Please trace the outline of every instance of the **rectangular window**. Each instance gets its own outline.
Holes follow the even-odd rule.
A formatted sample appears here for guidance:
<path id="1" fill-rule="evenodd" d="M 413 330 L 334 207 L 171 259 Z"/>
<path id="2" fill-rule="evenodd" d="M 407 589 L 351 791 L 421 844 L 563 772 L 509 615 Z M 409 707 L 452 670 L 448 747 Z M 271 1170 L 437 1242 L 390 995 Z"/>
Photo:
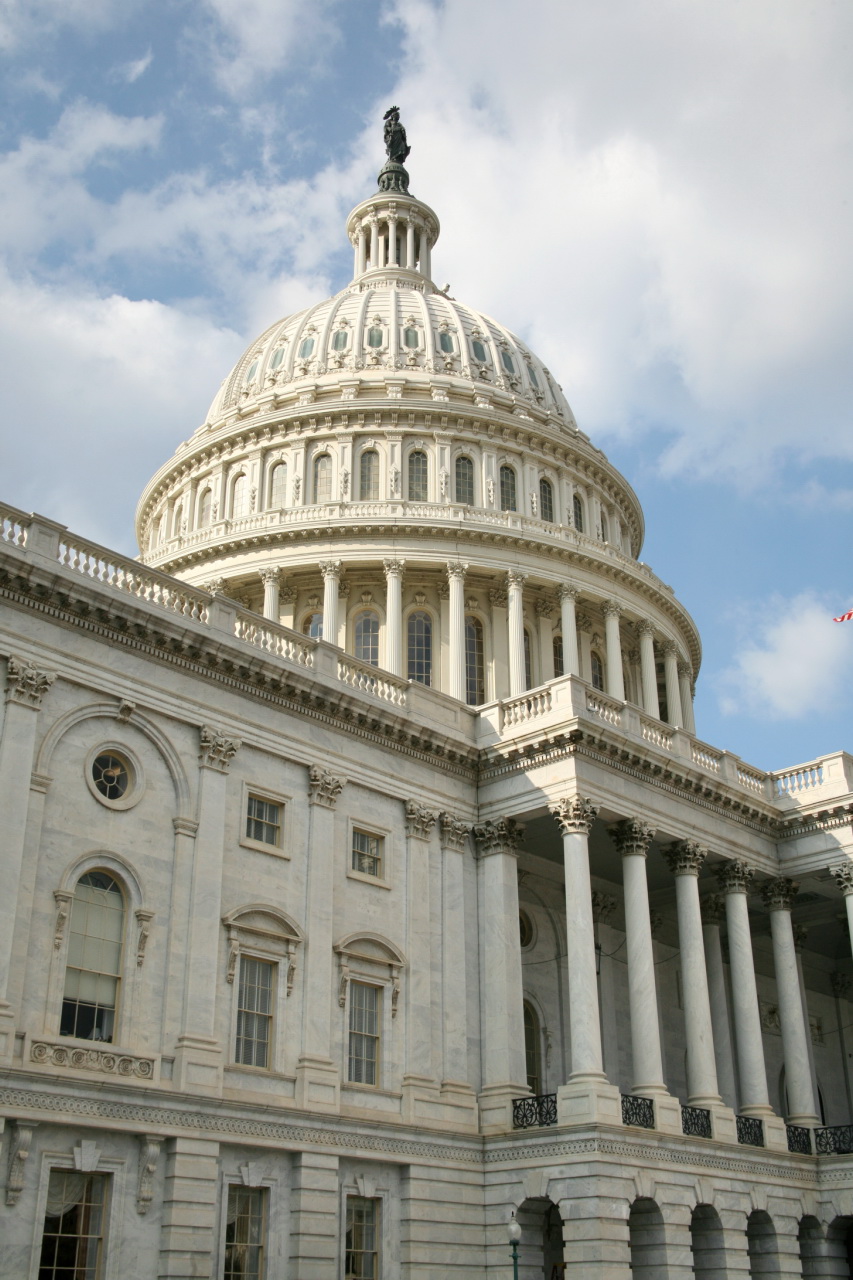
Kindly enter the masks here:
<path id="1" fill-rule="evenodd" d="M 272 1017 L 275 964 L 243 955 L 240 960 L 235 1061 L 241 1064 L 265 1068 L 269 1067 L 272 1036 Z"/>
<path id="2" fill-rule="evenodd" d="M 378 1085 L 380 992 L 378 987 L 359 982 L 350 982 L 348 1078 L 350 1082 L 371 1085 Z"/>
<path id="3" fill-rule="evenodd" d="M 346 1221 L 345 1280 L 379 1280 L 379 1203 L 377 1199 L 355 1196 L 347 1196 Z"/>
<path id="4" fill-rule="evenodd" d="M 233 1185 L 228 1187 L 227 1214 L 225 1240 L 225 1256 L 222 1280 L 264 1280 L 265 1275 L 266 1199 L 266 1189 Z"/>
<path id="5" fill-rule="evenodd" d="M 100 1280 L 102 1275 L 107 1195 L 107 1176 L 55 1169 L 50 1172 L 39 1269 L 39 1280 Z"/>
<path id="6" fill-rule="evenodd" d="M 283 806 L 263 799 L 254 795 L 249 795 L 248 799 L 246 829 L 246 838 L 279 848 L 281 844 Z"/>
<path id="7" fill-rule="evenodd" d="M 382 874 L 382 862 L 383 838 L 354 828 L 352 838 L 352 869 L 363 874 L 379 878 Z"/>

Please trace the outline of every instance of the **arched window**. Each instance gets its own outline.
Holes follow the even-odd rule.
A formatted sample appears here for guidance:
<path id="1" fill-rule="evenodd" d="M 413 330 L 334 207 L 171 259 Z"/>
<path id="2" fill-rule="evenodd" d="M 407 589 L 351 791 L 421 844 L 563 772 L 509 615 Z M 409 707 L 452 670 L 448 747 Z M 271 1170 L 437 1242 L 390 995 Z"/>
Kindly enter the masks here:
<path id="1" fill-rule="evenodd" d="M 202 494 L 199 502 L 198 523 L 198 528 L 205 528 L 209 526 L 211 522 L 212 506 L 212 492 L 210 488 L 206 488 Z"/>
<path id="2" fill-rule="evenodd" d="M 482 623 L 475 616 L 465 616 L 466 673 L 466 702 L 470 705 L 481 705 L 485 700 L 485 676 L 483 629 Z"/>
<path id="3" fill-rule="evenodd" d="M 455 502 L 472 505 L 474 501 L 474 468 L 473 461 L 468 456 L 461 456 L 456 458 L 455 467 Z"/>
<path id="4" fill-rule="evenodd" d="M 379 666 L 379 617 L 373 610 L 365 610 L 356 616 L 354 628 L 354 654 L 356 658 L 375 666 Z"/>
<path id="5" fill-rule="evenodd" d="M 500 494 L 500 506 L 502 511 L 517 511 L 516 483 L 516 475 L 514 469 L 508 465 L 501 465 L 499 474 Z"/>
<path id="6" fill-rule="evenodd" d="M 374 450 L 365 450 L 360 457 L 360 469 L 359 498 L 363 501 L 379 499 L 379 460 L 378 453 Z"/>
<path id="7" fill-rule="evenodd" d="M 407 625 L 407 679 L 431 686 L 432 660 L 432 619 L 426 611 L 416 611 L 409 615 Z"/>
<path id="8" fill-rule="evenodd" d="M 533 686 L 532 667 L 531 642 L 529 631 L 525 628 L 523 633 L 525 673 L 525 686 L 528 690 Z"/>
<path id="9" fill-rule="evenodd" d="M 331 457 L 327 454 L 321 454 L 314 460 L 314 500 L 316 504 L 331 502 Z"/>
<path id="10" fill-rule="evenodd" d="M 303 633 L 311 638 L 322 639 L 322 628 L 323 614 L 319 611 L 309 612 L 303 620 L 302 629 Z"/>
<path id="11" fill-rule="evenodd" d="M 232 496 L 231 515 L 233 519 L 240 519 L 248 514 L 249 493 L 248 480 L 246 474 L 241 474 L 235 479 L 232 490 Z"/>
<path id="12" fill-rule="evenodd" d="M 541 1051 L 541 1037 L 538 1017 L 529 1002 L 523 1001 L 523 1019 L 527 1083 L 533 1094 L 539 1096 L 542 1092 Z"/>
<path id="13" fill-rule="evenodd" d="M 554 511 L 553 488 L 549 480 L 542 478 L 539 483 L 539 510 L 540 518 L 544 521 L 553 522 L 554 518 Z"/>
<path id="14" fill-rule="evenodd" d="M 600 691 L 604 691 L 604 667 L 600 655 L 593 650 L 590 655 L 591 659 L 591 674 L 593 686 Z"/>
<path id="15" fill-rule="evenodd" d="M 269 493 L 269 507 L 274 510 L 286 506 L 287 478 L 287 466 L 283 461 L 273 467 L 270 474 Z"/>
<path id="16" fill-rule="evenodd" d="M 600 537 L 603 542 L 608 542 L 608 524 L 607 517 L 604 511 L 600 510 Z"/>
<path id="17" fill-rule="evenodd" d="M 417 450 L 410 453 L 408 461 L 408 496 L 410 501 L 428 501 L 428 460 L 425 452 Z"/>
<path id="18" fill-rule="evenodd" d="M 183 521 L 183 505 L 179 504 L 176 508 L 174 513 L 172 529 L 172 537 L 178 537 L 181 533 L 181 528 Z"/>
<path id="19" fill-rule="evenodd" d="M 114 878 L 105 872 L 93 871 L 83 875 L 76 885 L 71 907 L 68 949 L 59 1035 L 112 1043 L 120 983 L 125 907 L 122 891 Z"/>
<path id="20" fill-rule="evenodd" d="M 560 677 L 565 674 L 563 644 L 562 635 L 558 633 L 553 638 L 553 660 L 555 677 Z"/>
<path id="21" fill-rule="evenodd" d="M 573 499 L 573 515 L 575 528 L 580 532 L 584 532 L 584 517 L 582 500 L 578 494 L 574 494 Z"/>
<path id="22" fill-rule="evenodd" d="M 162 537 L 162 517 L 156 517 L 152 523 L 151 528 L 149 545 L 152 550 L 158 546 Z"/>

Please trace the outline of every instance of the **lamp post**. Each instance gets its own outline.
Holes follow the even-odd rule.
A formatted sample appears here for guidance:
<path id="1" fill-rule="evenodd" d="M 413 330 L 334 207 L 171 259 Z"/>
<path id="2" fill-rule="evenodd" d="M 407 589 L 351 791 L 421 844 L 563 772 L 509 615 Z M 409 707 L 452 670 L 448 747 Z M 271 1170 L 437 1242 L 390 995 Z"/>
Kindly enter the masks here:
<path id="1" fill-rule="evenodd" d="M 512 1249 L 513 1273 L 513 1280 L 518 1280 L 518 1246 L 521 1239 L 522 1231 L 513 1212 L 507 1228 L 508 1234 Z"/>

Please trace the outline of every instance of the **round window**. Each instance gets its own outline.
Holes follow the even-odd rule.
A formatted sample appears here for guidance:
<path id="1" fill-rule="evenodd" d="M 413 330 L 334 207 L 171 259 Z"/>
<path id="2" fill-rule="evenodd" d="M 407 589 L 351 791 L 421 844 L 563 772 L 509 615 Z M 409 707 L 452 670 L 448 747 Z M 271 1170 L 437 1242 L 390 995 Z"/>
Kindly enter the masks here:
<path id="1" fill-rule="evenodd" d="M 141 796 L 143 788 L 141 771 L 137 763 L 125 750 L 103 745 L 90 754 L 86 768 L 86 780 L 93 795 L 102 803 L 110 808 L 125 809 L 135 804 Z"/>
<path id="2" fill-rule="evenodd" d="M 521 910 L 519 913 L 519 926 L 520 944 L 522 948 L 527 948 L 531 946 L 534 940 L 534 927 L 531 919 L 525 911 Z"/>

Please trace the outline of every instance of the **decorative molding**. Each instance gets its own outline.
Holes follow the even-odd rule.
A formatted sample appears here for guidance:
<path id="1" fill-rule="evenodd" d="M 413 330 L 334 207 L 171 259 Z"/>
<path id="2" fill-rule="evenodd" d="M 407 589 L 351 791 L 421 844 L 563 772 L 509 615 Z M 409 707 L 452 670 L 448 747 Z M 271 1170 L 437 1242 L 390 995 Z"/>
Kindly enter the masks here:
<path id="1" fill-rule="evenodd" d="M 137 967 L 142 967 L 144 960 L 146 947 L 150 933 L 151 925 L 155 913 L 147 910 L 137 909 L 135 915 L 138 925 L 136 959 Z"/>
<path id="2" fill-rule="evenodd" d="M 73 1156 L 74 1168 L 79 1172 L 93 1172 L 97 1170 L 101 1156 L 101 1150 L 96 1142 L 91 1139 L 81 1139 L 73 1148 Z"/>
<path id="3" fill-rule="evenodd" d="M 799 884 L 789 877 L 781 876 L 769 880 L 762 884 L 760 892 L 765 905 L 769 911 L 781 910 L 790 911 L 799 889 Z"/>
<path id="4" fill-rule="evenodd" d="M 242 1184 L 247 1187 L 257 1188 L 263 1186 L 263 1167 L 261 1163 L 257 1161 L 249 1161 L 239 1166 Z"/>
<path id="5" fill-rule="evenodd" d="M 714 925 L 720 925 L 725 919 L 725 899 L 722 893 L 713 893 L 700 898 L 700 909 L 703 924 Z"/>
<path id="6" fill-rule="evenodd" d="M 407 836 L 426 840 L 430 838 L 432 830 L 438 818 L 438 813 L 418 805 L 414 801 L 408 800 L 405 803 L 405 828 Z"/>
<path id="7" fill-rule="evenodd" d="M 616 601 L 611 599 L 604 601 L 601 607 L 602 614 L 605 618 L 612 617 L 620 618 L 624 608 Z"/>
<path id="8" fill-rule="evenodd" d="M 402 576 L 406 562 L 405 559 L 383 559 L 383 569 L 387 576 L 396 574 Z"/>
<path id="9" fill-rule="evenodd" d="M 277 567 L 267 567 L 258 571 L 258 575 L 265 586 L 281 582 L 282 570 Z"/>
<path id="10" fill-rule="evenodd" d="M 340 573 L 342 564 L 340 559 L 332 559 L 330 560 L 320 561 L 318 566 L 324 579 L 331 577 L 336 579 Z"/>
<path id="11" fill-rule="evenodd" d="M 654 640 L 655 631 L 654 627 L 650 620 L 646 619 L 641 619 L 636 625 L 636 629 L 639 636 L 651 636 Z"/>
<path id="12" fill-rule="evenodd" d="M 615 897 L 597 890 L 592 890 L 591 895 L 592 917 L 595 924 L 607 924 L 617 908 L 617 901 Z"/>
<path id="13" fill-rule="evenodd" d="M 94 1071 L 103 1074 L 147 1080 L 153 1079 L 155 1063 L 153 1059 L 128 1055 L 123 1053 L 91 1048 L 72 1048 L 65 1044 L 54 1044 L 44 1040 L 32 1041 L 29 1058 L 34 1063 L 76 1070 Z"/>
<path id="14" fill-rule="evenodd" d="M 662 850 L 663 857 L 675 876 L 687 874 L 698 877 L 708 851 L 696 841 L 690 840 L 681 840 L 674 843 Z"/>
<path id="15" fill-rule="evenodd" d="M 840 892 L 846 897 L 853 894 L 853 862 L 848 861 L 829 868 L 831 873 L 835 879 L 837 885 Z"/>
<path id="16" fill-rule="evenodd" d="M 508 596 L 507 591 L 499 588 L 494 588 L 489 591 L 489 600 L 493 607 L 505 609 L 508 607 Z"/>
<path id="17" fill-rule="evenodd" d="M 506 854 L 518 857 L 518 846 L 523 834 L 523 827 L 510 818 L 474 825 L 473 832 L 478 857 L 482 858 L 496 854 Z"/>
<path id="18" fill-rule="evenodd" d="M 57 906 L 54 933 L 54 946 L 57 951 L 61 947 L 64 937 L 65 930 L 74 896 L 73 891 L 61 890 L 54 890 L 54 896 Z"/>
<path id="19" fill-rule="evenodd" d="M 6 701 L 39 710 L 43 698 L 57 679 L 56 673 L 40 670 L 27 660 L 23 660 L 13 655 L 9 655 L 7 661 L 7 676 Z"/>
<path id="20" fill-rule="evenodd" d="M 548 808 L 557 821 L 563 835 L 572 834 L 582 834 L 588 836 L 599 812 L 599 807 L 587 799 L 580 796 L 563 798 Z"/>
<path id="21" fill-rule="evenodd" d="M 199 825 L 198 821 L 185 817 L 179 816 L 172 819 L 173 827 L 176 835 L 182 835 L 194 838 L 197 833 Z"/>
<path id="22" fill-rule="evenodd" d="M 201 766 L 213 769 L 226 774 L 230 764 L 242 744 L 242 739 L 225 737 L 220 730 L 204 724 L 200 729 L 200 750 L 199 761 Z"/>
<path id="23" fill-rule="evenodd" d="M 754 871 L 746 862 L 739 860 L 728 860 L 716 870 L 716 877 L 719 888 L 723 894 L 736 893 L 748 894 Z"/>
<path id="24" fill-rule="evenodd" d="M 9 1159 L 6 1192 L 6 1206 L 15 1206 L 24 1186 L 26 1165 L 34 1131 L 38 1126 L 37 1122 L 16 1121 L 12 1133 L 9 1151 Z"/>
<path id="25" fill-rule="evenodd" d="M 508 591 L 513 588 L 522 589 L 529 576 L 528 573 L 518 569 L 509 569 L 506 575 L 506 583 Z"/>
<path id="26" fill-rule="evenodd" d="M 153 1198 L 154 1180 L 162 1142 L 161 1137 L 149 1135 L 141 1135 L 138 1139 L 140 1149 L 139 1155 L 136 1202 L 137 1211 L 141 1216 L 146 1214 Z"/>
<path id="27" fill-rule="evenodd" d="M 280 604 L 295 604 L 297 593 L 295 587 L 291 586 L 282 586 L 280 589 L 279 596 Z"/>
<path id="28" fill-rule="evenodd" d="M 463 852 L 467 844 L 470 828 L 465 822 L 446 812 L 440 812 L 439 817 L 439 823 L 441 844 L 443 848 L 451 849 Z"/>
<path id="29" fill-rule="evenodd" d="M 454 579 L 463 579 L 468 569 L 468 563 L 460 560 L 447 562 L 446 567 L 448 582 Z"/>
<path id="30" fill-rule="evenodd" d="M 558 589 L 558 597 L 561 601 L 565 599 L 570 599 L 576 604 L 580 598 L 581 594 L 580 590 L 576 587 L 570 584 L 561 584 Z"/>
<path id="31" fill-rule="evenodd" d="M 618 852 L 623 856 L 639 855 L 645 857 L 656 830 L 649 824 L 637 819 L 625 819 L 609 829 L 612 840 Z"/>
<path id="32" fill-rule="evenodd" d="M 116 719 L 121 723 L 128 723 L 136 709 L 137 703 L 128 699 L 121 699 L 116 715 Z"/>
<path id="33" fill-rule="evenodd" d="M 346 779 L 338 777 L 323 769 L 318 766 L 314 765 L 309 768 L 309 804 L 316 804 L 333 810 L 346 782 Z"/>
<path id="34" fill-rule="evenodd" d="M 553 600 L 545 598 L 541 598 L 535 602 L 535 612 L 538 617 L 548 620 L 554 616 L 555 607 Z"/>
<path id="35" fill-rule="evenodd" d="M 226 580 L 222 577 L 218 577 L 210 580 L 203 585 L 203 589 L 213 596 L 217 596 L 225 594 L 226 584 Z"/>

